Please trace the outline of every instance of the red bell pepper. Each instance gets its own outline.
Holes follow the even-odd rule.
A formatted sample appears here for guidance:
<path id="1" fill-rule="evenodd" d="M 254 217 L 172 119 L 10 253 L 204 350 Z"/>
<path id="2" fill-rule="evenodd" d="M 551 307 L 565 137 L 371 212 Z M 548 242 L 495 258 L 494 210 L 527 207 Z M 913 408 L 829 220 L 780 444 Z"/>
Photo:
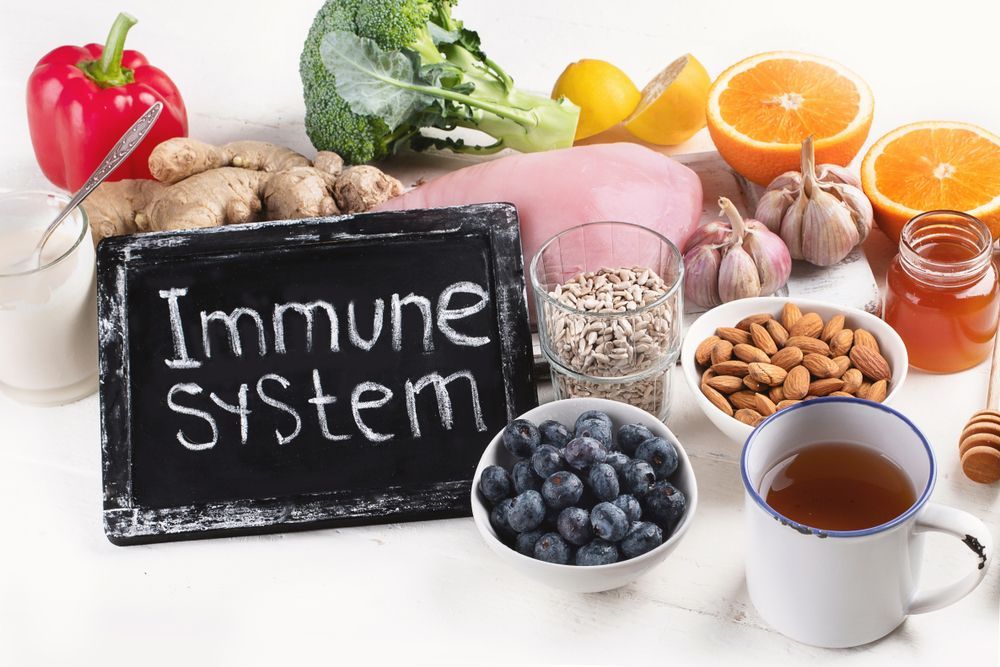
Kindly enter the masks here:
<path id="1" fill-rule="evenodd" d="M 164 109 L 147 137 L 108 180 L 128 178 L 151 178 L 148 165 L 149 154 L 156 145 L 169 138 L 187 135 L 187 115 L 179 90 L 163 71 L 150 65 L 141 53 L 123 48 L 127 32 L 137 21 L 129 15 L 121 12 L 114 22 L 104 47 L 97 44 L 58 47 L 39 60 L 28 81 L 27 108 L 30 134 L 38 163 L 46 177 L 57 186 L 72 191 L 80 187 L 127 129 L 156 101 L 163 101 Z"/>

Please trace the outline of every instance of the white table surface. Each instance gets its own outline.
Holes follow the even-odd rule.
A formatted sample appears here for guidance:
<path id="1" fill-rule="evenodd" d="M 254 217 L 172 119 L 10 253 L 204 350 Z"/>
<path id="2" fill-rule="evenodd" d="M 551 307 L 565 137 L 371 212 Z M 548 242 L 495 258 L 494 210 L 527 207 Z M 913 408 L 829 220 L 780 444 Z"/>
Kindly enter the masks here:
<path id="1" fill-rule="evenodd" d="M 387 661 L 442 662 L 687 664 L 733 662 L 748 664 L 953 664 L 965 658 L 978 664 L 997 663 L 1000 566 L 973 595 L 945 610 L 911 618 L 889 637 L 861 648 L 834 652 L 797 644 L 766 628 L 747 598 L 743 577 L 742 495 L 735 447 L 711 427 L 680 382 L 669 422 L 692 456 L 703 499 L 695 523 L 680 547 L 662 566 L 624 590 L 579 596 L 543 589 L 508 570 L 489 553 L 468 519 L 118 548 L 107 542 L 102 532 L 98 402 L 94 396 L 67 407 L 44 409 L 23 407 L 0 397 L 0 505 L 4 510 L 0 553 L 0 664 L 167 664 L 350 664 Z M 583 57 L 607 58 L 625 69 L 640 84 L 685 50 L 695 53 L 713 74 L 753 52 L 787 48 L 822 53 L 853 67 L 869 81 L 877 97 L 872 139 L 902 122 L 940 118 L 973 121 L 1000 132 L 1000 89 L 996 84 L 996 27 L 1000 22 L 1000 3 L 989 1 L 798 3 L 646 0 L 642 2 L 463 0 L 456 14 L 482 33 L 485 47 L 525 87 L 546 91 L 567 62 Z M 23 104 L 24 83 L 36 59 L 60 43 L 101 42 L 117 10 L 126 9 L 140 18 L 128 42 L 172 75 L 188 102 L 192 136 L 213 141 L 246 138 L 273 139 L 308 152 L 297 71 L 299 49 L 318 2 L 93 1 L 78 2 L 5 2 L 0 27 L 0 147 L 0 189 L 45 188 L 29 144 Z M 955 441 L 966 418 L 980 406 L 987 370 L 985 365 L 957 375 L 932 376 L 913 371 L 896 405 L 927 431 L 942 466 L 934 500 L 974 512 L 1000 537 L 999 486 L 972 485 L 959 471 Z M 955 540 L 931 535 L 925 569 L 927 582 L 945 582 L 972 566 L 969 551 Z M 893 248 L 878 232 L 866 246 L 877 276 L 883 274 Z M 681 150 L 704 149 L 703 135 Z"/>

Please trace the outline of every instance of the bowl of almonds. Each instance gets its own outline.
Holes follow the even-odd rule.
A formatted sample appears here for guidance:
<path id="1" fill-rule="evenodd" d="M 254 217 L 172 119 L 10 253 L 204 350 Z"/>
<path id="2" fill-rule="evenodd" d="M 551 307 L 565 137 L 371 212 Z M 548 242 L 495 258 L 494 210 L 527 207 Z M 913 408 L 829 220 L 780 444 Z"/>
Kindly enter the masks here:
<path id="1" fill-rule="evenodd" d="M 683 342 L 681 358 L 684 377 L 704 413 L 724 433 L 737 442 L 743 442 L 761 421 L 775 412 L 802 401 L 825 396 L 851 396 L 889 404 L 905 380 L 909 363 L 906 348 L 898 334 L 886 322 L 867 312 L 827 302 L 779 297 L 760 297 L 730 301 L 703 314 L 689 327 Z"/>

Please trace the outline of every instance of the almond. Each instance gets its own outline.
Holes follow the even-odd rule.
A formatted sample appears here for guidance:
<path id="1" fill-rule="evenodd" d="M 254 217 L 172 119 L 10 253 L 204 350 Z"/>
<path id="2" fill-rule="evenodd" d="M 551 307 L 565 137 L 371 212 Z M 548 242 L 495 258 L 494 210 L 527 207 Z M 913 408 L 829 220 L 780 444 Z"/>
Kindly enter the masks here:
<path id="1" fill-rule="evenodd" d="M 756 427 L 763 419 L 763 416 L 755 410 L 747 408 L 736 410 L 734 416 L 737 420 L 748 425 Z"/>
<path id="2" fill-rule="evenodd" d="M 888 382 L 884 379 L 873 383 L 866 397 L 869 401 L 881 402 L 885 400 L 888 389 Z"/>
<path id="3" fill-rule="evenodd" d="M 837 370 L 833 377 L 842 377 L 847 370 L 851 368 L 852 363 L 848 356 L 834 356 L 831 361 L 837 366 Z"/>
<path id="4" fill-rule="evenodd" d="M 752 409 L 756 403 L 755 398 L 756 393 L 748 390 L 744 390 L 733 393 L 729 396 L 729 400 L 733 406 L 739 409 Z"/>
<path id="5" fill-rule="evenodd" d="M 851 368 L 844 373 L 841 378 L 845 383 L 842 391 L 852 394 L 856 394 L 863 381 L 863 377 L 861 372 L 855 368 Z"/>
<path id="6" fill-rule="evenodd" d="M 866 330 L 858 328 L 854 332 L 854 345 L 857 346 L 868 347 L 879 353 L 880 353 L 880 347 L 874 336 Z"/>
<path id="7" fill-rule="evenodd" d="M 710 356 L 710 360 L 713 365 L 730 360 L 733 354 L 733 344 L 725 340 L 719 340 L 713 347 Z"/>
<path id="8" fill-rule="evenodd" d="M 773 364 L 767 363 L 753 362 L 748 365 L 750 377 L 759 382 L 766 385 L 771 386 L 782 384 L 787 376 L 787 372 L 782 368 Z"/>
<path id="9" fill-rule="evenodd" d="M 776 353 L 778 349 L 775 342 L 765 328 L 758 324 L 750 324 L 750 333 L 753 344 L 768 355 Z"/>
<path id="10" fill-rule="evenodd" d="M 829 344 L 833 336 L 834 336 L 844 329 L 845 321 L 845 315 L 839 314 L 832 317 L 824 326 L 820 335 L 820 338 Z"/>
<path id="11" fill-rule="evenodd" d="M 795 324 L 788 328 L 789 333 L 791 337 L 800 336 L 805 336 L 818 338 L 823 330 L 824 323 L 820 315 L 816 313 L 807 313 L 800 318 Z"/>
<path id="12" fill-rule="evenodd" d="M 706 384 L 701 384 L 701 390 L 702 392 L 714 406 L 730 416 L 733 416 L 733 408 L 723 395 L 716 390 Z"/>
<path id="13" fill-rule="evenodd" d="M 749 371 L 747 362 L 736 360 L 730 360 L 711 365 L 711 370 L 718 375 L 734 375 L 738 377 L 742 377 L 747 375 Z"/>
<path id="14" fill-rule="evenodd" d="M 820 379 L 832 377 L 837 374 L 838 366 L 828 357 L 814 353 L 810 353 L 803 356 L 802 365 L 813 375 Z"/>
<path id="15" fill-rule="evenodd" d="M 698 365 L 704 366 L 709 364 L 711 357 L 712 350 L 716 343 L 721 340 L 718 336 L 712 335 L 703 340 L 696 349 L 695 354 L 695 360 Z"/>
<path id="16" fill-rule="evenodd" d="M 851 397 L 853 397 L 853 394 L 843 391 L 833 391 L 835 392 L 831 392 L 828 396 Z"/>
<path id="17" fill-rule="evenodd" d="M 780 323 L 786 330 L 790 330 L 791 328 L 802 316 L 801 310 L 794 304 L 790 302 L 786 302 L 783 307 L 780 316 Z"/>
<path id="18" fill-rule="evenodd" d="M 800 348 L 792 346 L 786 346 L 771 357 L 770 363 L 782 367 L 787 371 L 800 364 L 804 356 Z"/>
<path id="19" fill-rule="evenodd" d="M 854 335 L 853 330 L 849 329 L 843 329 L 838 332 L 828 341 L 831 352 L 834 356 L 847 355 L 853 345 Z"/>
<path id="20" fill-rule="evenodd" d="M 882 355 L 875 349 L 867 345 L 859 345 L 857 341 L 857 331 L 855 337 L 855 344 L 851 350 L 850 355 L 850 359 L 854 366 L 866 377 L 874 381 L 887 380 L 891 377 L 891 370 L 888 363 Z"/>
<path id="21" fill-rule="evenodd" d="M 830 350 L 829 346 L 824 342 L 816 338 L 805 336 L 790 336 L 786 342 L 786 347 L 791 346 L 800 348 L 803 353 L 815 353 L 829 356 Z"/>
<path id="22" fill-rule="evenodd" d="M 710 378 L 705 382 L 708 386 L 724 394 L 730 394 L 740 390 L 744 387 L 742 379 L 736 376 L 722 375 Z"/>
<path id="23" fill-rule="evenodd" d="M 750 315 L 737 322 L 736 328 L 749 332 L 751 324 L 757 324 L 762 325 L 773 318 L 770 314 L 762 313 Z"/>
<path id="24" fill-rule="evenodd" d="M 768 416 L 772 414 L 776 411 L 776 407 L 770 398 L 758 392 L 755 396 L 756 407 L 755 408 L 757 412 L 764 416 Z"/>
<path id="25" fill-rule="evenodd" d="M 768 397 L 770 398 L 772 402 L 777 403 L 785 399 L 783 386 L 777 386 L 771 388 L 768 393 Z"/>
<path id="26" fill-rule="evenodd" d="M 779 402 L 776 406 L 776 410 L 779 411 L 786 408 L 801 402 L 800 400 L 793 400 L 787 399 Z"/>
<path id="27" fill-rule="evenodd" d="M 749 375 L 748 375 L 741 380 L 747 388 L 754 392 L 760 392 L 768 390 L 768 385 L 760 382 Z"/>
<path id="28" fill-rule="evenodd" d="M 873 384 L 867 381 L 863 381 L 854 394 L 859 398 L 867 399 L 867 397 L 872 385 Z"/>
<path id="29" fill-rule="evenodd" d="M 786 399 L 798 400 L 803 398 L 807 394 L 810 381 L 810 372 L 803 366 L 796 366 L 789 371 L 783 384 L 783 390 Z"/>
<path id="30" fill-rule="evenodd" d="M 737 359 L 748 362 L 757 362 L 770 363 L 771 359 L 761 348 L 748 344 L 738 344 L 733 347 L 733 352 Z"/>
<path id="31" fill-rule="evenodd" d="M 817 397 L 828 395 L 834 391 L 841 391 L 844 383 L 840 378 L 828 378 L 815 381 L 809 384 L 808 391 L 808 395 L 812 395 Z"/>
<path id="32" fill-rule="evenodd" d="M 783 347 L 789 335 L 787 330 L 783 325 L 776 320 L 772 319 L 766 322 L 765 327 L 772 339 L 778 347 Z"/>
<path id="33" fill-rule="evenodd" d="M 740 329 L 731 327 L 721 327 L 716 330 L 716 334 L 722 339 L 728 341 L 734 345 L 740 343 L 749 344 L 751 340 L 749 333 Z"/>
<path id="34" fill-rule="evenodd" d="M 706 383 L 708 379 L 715 377 L 719 374 L 711 368 L 708 368 L 702 373 L 701 378 L 701 383 Z"/>

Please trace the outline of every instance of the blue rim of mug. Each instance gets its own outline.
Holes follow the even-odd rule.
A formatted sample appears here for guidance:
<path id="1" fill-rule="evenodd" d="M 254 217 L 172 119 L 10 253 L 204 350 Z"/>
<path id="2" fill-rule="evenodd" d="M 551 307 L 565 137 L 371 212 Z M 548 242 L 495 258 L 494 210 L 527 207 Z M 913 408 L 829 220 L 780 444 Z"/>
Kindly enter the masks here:
<path id="1" fill-rule="evenodd" d="M 876 534 L 893 528 L 907 521 L 920 510 L 928 500 L 936 483 L 937 465 L 933 450 L 926 438 L 913 422 L 897 410 L 880 403 L 852 397 L 822 397 L 793 405 L 769 416 L 756 427 L 747 439 L 742 450 L 740 463 L 742 480 L 746 491 L 763 510 L 780 522 L 804 534 L 810 534 L 822 537 L 860 537 Z M 906 511 L 889 521 L 870 528 L 850 531 L 823 530 L 797 522 L 774 510 L 751 484 L 747 469 L 748 453 L 759 433 L 765 426 L 788 413 L 815 405 L 826 403 L 857 404 L 887 412 L 904 422 L 920 440 L 927 454 L 930 468 L 927 483 L 919 498 Z"/>

